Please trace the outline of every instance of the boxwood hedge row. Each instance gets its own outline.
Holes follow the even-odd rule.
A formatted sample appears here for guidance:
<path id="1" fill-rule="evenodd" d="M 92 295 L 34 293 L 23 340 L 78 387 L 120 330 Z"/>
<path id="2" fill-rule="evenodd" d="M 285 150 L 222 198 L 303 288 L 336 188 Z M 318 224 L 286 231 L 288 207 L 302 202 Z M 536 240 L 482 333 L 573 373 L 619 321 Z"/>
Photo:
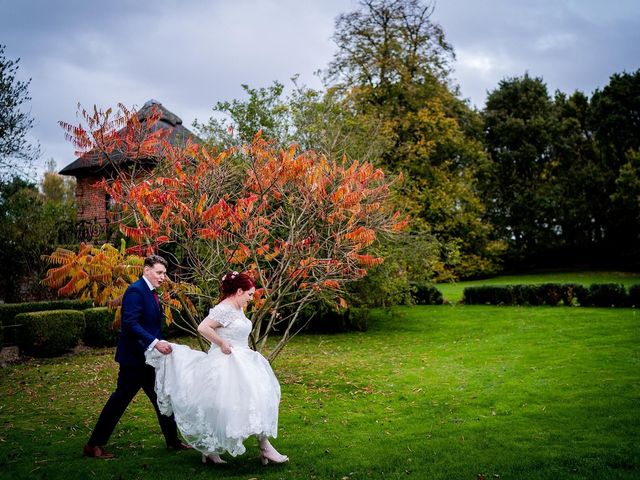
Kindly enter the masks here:
<path id="1" fill-rule="evenodd" d="M 16 322 L 20 323 L 18 338 L 18 345 L 21 352 L 31 356 L 40 357 L 53 357 L 68 352 L 78 345 L 85 327 L 84 315 L 82 311 L 72 310 L 54 310 L 37 312 L 21 313 L 16 316 Z"/>
<path id="2" fill-rule="evenodd" d="M 62 300 L 39 302 L 29 302 L 5 304 L 0 304 L 0 325 L 10 325 L 15 323 L 15 318 L 19 313 L 58 310 L 82 310 L 93 307 L 92 300 L 83 301 L 74 299 L 72 300 Z"/>
<path id="3" fill-rule="evenodd" d="M 623 284 L 608 283 L 604 284 L 594 284 L 587 286 L 569 283 L 546 283 L 544 284 L 491 285 L 464 288 L 463 300 L 464 304 L 519 305 L 537 306 L 542 305 L 559 306 L 557 305 L 574 306 L 572 305 L 599 307 L 640 307 L 640 285 L 631 286 L 627 292 Z"/>
<path id="4" fill-rule="evenodd" d="M 98 307 L 84 310 L 85 328 L 82 337 L 84 345 L 95 347 L 111 347 L 116 345 L 118 333 L 112 327 L 116 311 L 110 310 L 106 307 Z"/>
<path id="5" fill-rule="evenodd" d="M 83 301 L 75 299 L 73 300 L 62 300 L 39 302 L 28 302 L 8 304 L 0 304 L 0 347 L 4 344 L 16 344 L 18 335 L 20 322 L 16 321 L 16 316 L 22 313 L 59 310 L 83 310 L 93 306 L 92 301 Z"/>

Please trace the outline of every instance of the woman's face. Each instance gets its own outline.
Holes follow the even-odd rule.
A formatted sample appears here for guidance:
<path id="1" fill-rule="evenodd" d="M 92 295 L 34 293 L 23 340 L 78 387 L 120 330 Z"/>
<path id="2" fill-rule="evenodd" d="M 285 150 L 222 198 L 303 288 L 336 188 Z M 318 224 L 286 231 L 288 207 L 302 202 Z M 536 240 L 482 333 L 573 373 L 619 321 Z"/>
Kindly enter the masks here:
<path id="1" fill-rule="evenodd" d="M 236 293 L 236 300 L 238 305 L 242 308 L 246 307 L 247 304 L 252 301 L 255 293 L 255 286 L 247 290 L 238 289 Z"/>

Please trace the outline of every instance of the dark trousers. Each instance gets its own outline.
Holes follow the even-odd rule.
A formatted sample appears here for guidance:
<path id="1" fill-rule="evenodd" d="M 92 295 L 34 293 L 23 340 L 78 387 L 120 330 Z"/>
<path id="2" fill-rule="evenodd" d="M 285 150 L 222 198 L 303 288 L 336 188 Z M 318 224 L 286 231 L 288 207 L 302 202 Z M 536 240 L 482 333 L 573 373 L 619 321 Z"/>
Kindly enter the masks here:
<path id="1" fill-rule="evenodd" d="M 141 387 L 154 407 L 163 434 L 168 446 L 179 443 L 176 424 L 173 416 L 169 417 L 161 414 L 157 405 L 157 397 L 154 389 L 155 377 L 155 369 L 148 365 L 137 366 L 121 365 L 119 371 L 116 389 L 109 398 L 102 411 L 88 443 L 91 446 L 103 446 L 107 443 L 117 424 L 130 403 Z"/>

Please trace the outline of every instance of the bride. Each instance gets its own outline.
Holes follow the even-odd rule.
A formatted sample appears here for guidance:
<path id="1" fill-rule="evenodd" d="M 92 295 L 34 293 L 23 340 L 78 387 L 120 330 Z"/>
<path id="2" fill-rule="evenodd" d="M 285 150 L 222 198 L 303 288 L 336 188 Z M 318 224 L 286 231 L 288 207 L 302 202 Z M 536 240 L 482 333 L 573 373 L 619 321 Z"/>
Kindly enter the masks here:
<path id="1" fill-rule="evenodd" d="M 221 282 L 221 300 L 198 326 L 199 333 L 212 343 L 208 353 L 193 350 L 183 345 L 172 344 L 172 353 L 168 355 L 157 354 L 154 350 L 146 352 L 147 363 L 156 369 L 156 389 L 160 411 L 166 415 L 174 414 L 179 429 L 187 442 L 202 453 L 202 462 L 227 463 L 219 457 L 224 451 L 235 457 L 246 452 L 243 441 L 253 434 L 258 439 L 262 464 L 288 462 L 288 457 L 279 453 L 269 442 L 269 437 L 277 437 L 278 411 L 280 396 L 280 386 L 267 360 L 257 352 L 248 347 L 248 338 L 253 326 L 244 313 L 244 309 L 253 298 L 256 286 L 247 274 L 235 272 L 226 273 Z"/>

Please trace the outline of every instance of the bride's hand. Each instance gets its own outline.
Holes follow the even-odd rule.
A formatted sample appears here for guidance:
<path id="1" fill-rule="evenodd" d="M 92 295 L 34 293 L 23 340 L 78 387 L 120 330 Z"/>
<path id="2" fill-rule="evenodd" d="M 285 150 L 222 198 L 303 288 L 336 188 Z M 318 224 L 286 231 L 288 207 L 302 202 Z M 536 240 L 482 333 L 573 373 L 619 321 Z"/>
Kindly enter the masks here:
<path id="1" fill-rule="evenodd" d="M 225 342 L 220 345 L 220 347 L 221 351 L 226 354 L 231 354 L 232 352 L 232 346 Z"/>

